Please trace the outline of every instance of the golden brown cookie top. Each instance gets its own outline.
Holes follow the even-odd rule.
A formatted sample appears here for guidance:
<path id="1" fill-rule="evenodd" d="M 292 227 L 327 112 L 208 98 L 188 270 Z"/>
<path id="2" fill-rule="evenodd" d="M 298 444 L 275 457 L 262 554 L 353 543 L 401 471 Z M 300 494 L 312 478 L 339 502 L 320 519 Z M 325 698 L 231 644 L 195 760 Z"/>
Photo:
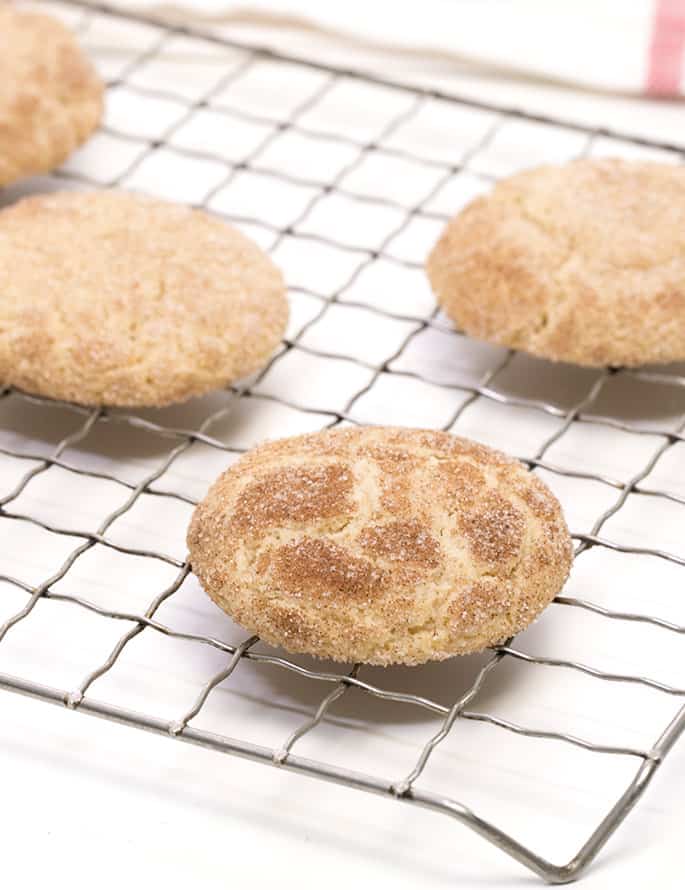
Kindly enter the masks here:
<path id="1" fill-rule="evenodd" d="M 218 479 L 196 511 L 187 536 L 192 566 L 208 594 L 241 624 L 270 642 L 295 651 L 346 661 L 417 663 L 478 650 L 506 638 L 528 624 L 558 592 L 569 570 L 572 545 L 558 503 L 546 486 L 516 461 L 482 445 L 439 432 L 379 427 L 337 430 L 276 441 L 252 450 Z"/>
<path id="2" fill-rule="evenodd" d="M 88 404 L 127 405 L 162 405 L 208 391 L 255 371 L 264 363 L 283 335 L 288 312 L 282 277 L 270 259 L 243 234 L 204 212 L 122 192 L 60 192 L 26 199 L 0 213 L 0 382 L 42 395 Z"/>
<path id="3" fill-rule="evenodd" d="M 103 83 L 67 28 L 50 16 L 20 9 L 12 4 L 2 4 L 0 8 L 0 36 L 3 42 L 0 57 L 0 187 L 29 174 L 45 172 L 59 165 L 86 139 L 99 123 L 102 111 Z"/>
<path id="4" fill-rule="evenodd" d="M 629 365 L 685 359 L 685 169 L 679 166 L 611 159 L 581 159 L 562 166 L 547 166 L 525 171 L 499 183 L 489 195 L 476 199 L 451 221 L 429 257 L 426 269 L 439 302 L 461 329 L 475 337 L 524 350 L 543 357 L 586 365 Z"/>

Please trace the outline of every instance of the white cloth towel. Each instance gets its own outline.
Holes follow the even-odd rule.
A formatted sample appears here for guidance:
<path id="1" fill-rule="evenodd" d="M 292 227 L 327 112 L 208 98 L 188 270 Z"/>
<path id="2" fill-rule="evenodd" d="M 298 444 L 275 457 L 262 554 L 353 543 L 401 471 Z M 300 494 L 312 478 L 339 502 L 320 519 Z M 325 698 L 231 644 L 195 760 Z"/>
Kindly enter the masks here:
<path id="1" fill-rule="evenodd" d="M 349 0 L 345 3 L 321 3 L 314 0 L 173 0 L 167 3 L 156 0 L 124 0 L 124 5 L 207 25 L 248 24 L 281 29 L 281 39 L 294 29 L 315 30 L 352 41 L 424 56 L 441 62 L 467 64 L 475 69 L 528 77 L 603 91 L 630 94 L 682 95 L 685 90 L 682 61 L 685 44 L 685 0 L 578 0 L 552 3 L 541 0 L 428 0 L 413 2 Z"/>

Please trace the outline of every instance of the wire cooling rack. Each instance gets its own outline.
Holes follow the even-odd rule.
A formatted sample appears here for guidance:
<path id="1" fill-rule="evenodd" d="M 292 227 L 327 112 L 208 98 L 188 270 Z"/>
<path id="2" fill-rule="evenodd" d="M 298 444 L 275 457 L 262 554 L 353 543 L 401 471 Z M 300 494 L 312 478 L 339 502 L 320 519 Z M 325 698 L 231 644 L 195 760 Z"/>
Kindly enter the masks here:
<path id="1" fill-rule="evenodd" d="M 677 369 L 585 371 L 555 367 L 506 351 L 470 343 L 435 310 L 422 278 L 421 258 L 449 214 L 497 177 L 520 165 L 605 151 L 679 159 L 679 148 L 422 91 L 232 43 L 221 37 L 75 2 L 60 5 L 108 77 L 109 115 L 98 137 L 43 187 L 127 187 L 162 193 L 221 214 L 257 238 L 287 271 L 295 317 L 284 345 L 257 377 L 213 398 L 197 400 L 187 413 L 92 410 L 4 389 L 1 401 L 28 415 L 28 430 L 4 436 L 0 453 L 16 471 L 17 482 L 0 497 L 0 529 L 29 525 L 76 545 L 51 575 L 37 582 L 2 570 L 2 589 L 22 593 L 26 602 L 0 625 L 0 653 L 46 600 L 69 604 L 127 631 L 74 688 L 54 688 L 48 680 L 0 672 L 0 687 L 172 738 L 434 810 L 472 829 L 548 882 L 564 883 L 579 877 L 628 814 L 685 728 L 684 687 L 652 674 L 615 670 L 571 657 L 530 653 L 512 640 L 474 662 L 468 682 L 451 701 L 413 692 L 419 680 L 398 691 L 384 680 L 397 675 L 354 666 L 348 673 L 269 650 L 252 637 L 232 642 L 165 623 L 159 616 L 192 576 L 182 553 L 170 556 L 169 548 L 133 546 L 111 532 L 146 500 L 189 507 L 202 495 L 168 483 L 180 462 L 199 452 L 211 478 L 214 455 L 227 465 L 246 447 L 214 433 L 228 417 L 268 411 L 256 438 L 283 435 L 286 415 L 299 430 L 367 422 L 405 422 L 433 426 L 521 447 L 521 457 L 565 498 L 589 504 L 575 531 L 576 561 L 593 552 L 611 558 L 616 576 L 644 570 L 661 588 L 660 608 L 627 610 L 619 597 L 560 595 L 552 608 L 595 619 L 609 647 L 620 647 L 625 626 L 659 634 L 659 647 L 682 661 L 683 624 L 669 609 L 681 587 L 685 553 L 670 552 L 672 513 L 685 505 L 685 490 L 678 491 L 678 465 L 685 447 L 685 378 Z M 501 750 L 519 741 L 579 750 L 591 758 L 633 764 L 619 795 L 599 801 L 604 816 L 586 826 L 584 842 L 566 864 L 556 865 L 491 819 L 445 793 L 422 787 L 431 763 L 454 737 L 457 757 L 468 726 L 496 731 Z M 584 682 L 584 701 L 611 687 L 614 697 L 657 695 L 662 723 L 649 728 L 651 742 L 638 745 L 470 709 L 495 676 L 518 671 L 517 689 L 549 667 L 558 697 L 576 676 Z M 165 719 L 97 697 L 97 685 L 115 673 L 135 638 L 157 634 L 211 648 L 225 660 L 182 713 Z M 343 696 L 351 713 L 364 702 L 392 703 L 435 720 L 431 732 L 413 748 L 408 771 L 394 778 L 351 769 L 333 757 L 306 758 L 296 748 L 335 722 L 334 712 Z M 262 665 L 325 691 L 304 720 L 273 746 L 202 729 L 200 721 L 217 690 L 241 685 L 241 665 Z M 148 606 L 138 611 L 120 610 L 64 588 L 88 554 L 113 552 L 170 567 L 176 577 L 160 591 L 142 581 Z M 72 527 L 64 502 L 52 521 L 26 495 L 57 471 L 65 476 L 77 503 L 87 482 L 106 483 L 121 492 L 115 509 L 93 508 L 95 531 Z M 134 454 L 151 439 L 169 445 L 137 479 L 86 460 L 88 441 L 103 443 L 121 427 L 132 436 Z M 51 451 L 32 448 L 44 411 L 76 422 Z M 169 56 L 199 52 L 196 75 L 174 80 L 168 73 Z M 121 55 L 99 55 L 99 34 L 130 25 Z M 624 471 L 620 450 L 627 442 L 631 470 L 620 480 L 610 470 Z M 644 698 L 624 699 L 642 723 Z M 265 86 L 264 71 L 275 73 L 282 90 Z M 630 512 L 632 537 L 616 519 Z M 29 646 L 44 647 L 47 639 L 28 633 Z M 602 494 L 586 499 L 584 485 Z M 644 512 L 651 534 L 639 526 Z M 8 543 L 0 558 L 10 564 Z"/>

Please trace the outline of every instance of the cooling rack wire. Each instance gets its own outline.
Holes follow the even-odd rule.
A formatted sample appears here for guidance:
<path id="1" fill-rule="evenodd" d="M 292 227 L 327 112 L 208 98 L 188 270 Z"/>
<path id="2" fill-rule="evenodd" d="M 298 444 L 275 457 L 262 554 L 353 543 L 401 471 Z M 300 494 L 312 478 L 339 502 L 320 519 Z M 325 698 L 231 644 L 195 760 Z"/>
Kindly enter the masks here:
<path id="1" fill-rule="evenodd" d="M 291 289 L 295 319 L 286 341 L 260 374 L 214 399 L 198 400 L 187 424 L 175 425 L 164 412 L 127 412 L 57 403 L 5 388 L 1 401 L 32 414 L 59 410 L 76 424 L 48 454 L 31 448 L 31 438 L 3 437 L 0 454 L 17 468 L 17 482 L 0 497 L 0 529 L 28 524 L 74 543 L 60 567 L 38 583 L 0 570 L 4 588 L 22 592 L 26 602 L 0 625 L 0 651 L 44 600 L 67 604 L 129 629 L 74 688 L 55 688 L 39 678 L 0 673 L 1 688 L 176 739 L 433 810 L 475 831 L 548 882 L 561 883 L 578 878 L 629 813 L 685 728 L 684 688 L 653 676 L 607 669 L 573 658 L 533 654 L 513 639 L 478 660 L 467 683 L 451 701 L 386 686 L 383 673 L 354 666 L 349 672 L 288 657 L 260 645 L 254 636 L 234 643 L 167 624 L 158 614 L 190 578 L 184 556 L 123 543 L 111 530 L 144 499 L 192 506 L 198 497 L 168 483 L 175 465 L 198 449 L 229 464 L 246 448 L 211 432 L 239 411 L 272 411 L 263 435 L 284 434 L 280 419 L 286 415 L 307 429 L 386 421 L 413 423 L 409 402 L 426 402 L 425 425 L 478 436 L 481 415 L 516 441 L 517 431 L 539 421 L 546 434 L 519 457 L 553 484 L 565 481 L 580 494 L 587 483 L 608 498 L 583 531 L 574 531 L 576 559 L 591 552 L 612 554 L 613 564 L 631 572 L 637 559 L 649 567 L 668 564 L 667 604 L 675 599 L 685 560 L 659 532 L 636 541 L 607 533 L 621 510 L 685 508 L 685 494 L 674 470 L 658 474 L 685 446 L 685 377 L 673 370 L 560 371 L 508 351 L 472 345 L 439 314 L 419 280 L 425 249 L 453 210 L 525 158 L 554 160 L 612 151 L 681 160 L 678 147 L 404 86 L 247 46 L 185 27 L 161 24 L 101 6 L 72 2 L 59 5 L 105 70 L 109 96 L 107 121 L 91 145 L 49 180 L 49 187 L 126 187 L 157 191 L 173 184 L 174 197 L 222 215 L 257 238 L 295 277 Z M 586 840 L 566 864 L 556 864 L 439 788 L 431 791 L 420 781 L 439 748 L 474 723 L 495 730 L 503 749 L 517 738 L 579 749 L 593 758 L 620 758 L 633 766 L 619 796 L 601 801 L 604 817 L 587 825 Z M 471 709 L 495 675 L 515 670 L 527 674 L 549 667 L 562 690 L 571 675 L 583 675 L 593 690 L 612 687 L 658 696 L 667 719 L 653 729 L 649 745 L 617 744 Z M 199 690 L 186 712 L 164 719 L 98 698 L 97 683 L 116 670 L 123 653 L 141 634 L 157 634 L 213 648 L 225 663 Z M 337 701 L 384 701 L 434 718 L 433 730 L 414 748 L 407 772 L 391 778 L 296 753 L 299 745 L 331 722 Z M 264 665 L 324 691 L 304 720 L 274 747 L 200 728 L 197 721 L 216 689 L 241 684 L 241 665 Z M 75 565 L 93 550 L 164 563 L 176 576 L 163 590 L 149 589 L 145 610 L 121 611 L 67 590 Z M 121 492 L 117 508 L 101 512 L 96 530 L 77 529 L 22 506 L 31 487 L 57 469 L 67 476 L 76 500 L 84 480 L 105 481 Z M 92 466 L 78 449 L 94 436 L 114 436 L 117 428 L 170 446 L 139 480 Z M 665 610 L 625 609 L 565 592 L 552 608 L 593 615 L 609 638 L 618 626 L 637 625 L 680 647 L 685 627 Z M 630 440 L 641 459 L 623 481 L 606 473 L 607 457 L 585 452 L 583 436 L 597 429 L 606 442 Z M 125 54 L 98 57 L 98 37 L 108 28 L 132 27 L 137 36 Z M 166 75 L 169 55 L 191 51 L 201 56 L 200 79 L 175 80 Z M 369 329 L 379 344 L 370 358 L 342 334 L 344 317 Z M 626 392 L 642 392 L 642 404 L 667 405 L 647 423 L 625 411 Z M 551 381 L 541 398 L 520 385 L 520 368 L 535 368 Z M 306 364 L 309 383 L 302 389 L 278 383 L 301 370 Z M 264 88 L 263 71 L 278 71 L 283 94 Z M 296 155 L 308 145 L 316 162 L 298 165 Z M 554 389 L 564 375 L 574 383 L 560 395 Z M 116 148 L 116 165 L 102 149 L 103 141 Z M 337 374 L 346 385 L 330 387 Z"/>

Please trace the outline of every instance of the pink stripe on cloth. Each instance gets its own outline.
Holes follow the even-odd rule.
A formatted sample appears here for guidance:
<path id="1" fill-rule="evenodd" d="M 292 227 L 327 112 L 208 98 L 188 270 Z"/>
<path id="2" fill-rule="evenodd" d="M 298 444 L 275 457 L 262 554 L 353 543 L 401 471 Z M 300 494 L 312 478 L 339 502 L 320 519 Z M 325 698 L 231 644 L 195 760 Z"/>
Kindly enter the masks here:
<path id="1" fill-rule="evenodd" d="M 649 65 L 646 88 L 648 94 L 656 96 L 672 96 L 679 93 L 685 48 L 685 0 L 655 0 L 655 11 L 649 55 Z"/>

